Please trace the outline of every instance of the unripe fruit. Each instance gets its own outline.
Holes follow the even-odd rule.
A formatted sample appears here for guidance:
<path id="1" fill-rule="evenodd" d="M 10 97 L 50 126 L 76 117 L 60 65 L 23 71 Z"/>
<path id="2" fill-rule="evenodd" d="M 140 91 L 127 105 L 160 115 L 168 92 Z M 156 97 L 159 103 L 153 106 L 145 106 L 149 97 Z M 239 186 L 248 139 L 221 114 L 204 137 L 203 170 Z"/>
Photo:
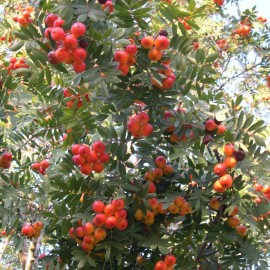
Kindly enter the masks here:
<path id="1" fill-rule="evenodd" d="M 227 169 L 225 165 L 223 163 L 219 163 L 215 165 L 214 170 L 214 174 L 218 175 L 219 176 L 224 176 L 222 175 L 226 174 Z"/>
<path id="2" fill-rule="evenodd" d="M 154 41 L 153 37 L 149 36 L 146 36 L 142 38 L 141 42 L 141 46 L 146 49 L 150 49 L 154 46 L 155 40 Z"/>
<path id="3" fill-rule="evenodd" d="M 86 31 L 86 27 L 83 23 L 77 22 L 73 24 L 71 28 L 71 32 L 75 37 L 79 37 L 84 35 Z"/>

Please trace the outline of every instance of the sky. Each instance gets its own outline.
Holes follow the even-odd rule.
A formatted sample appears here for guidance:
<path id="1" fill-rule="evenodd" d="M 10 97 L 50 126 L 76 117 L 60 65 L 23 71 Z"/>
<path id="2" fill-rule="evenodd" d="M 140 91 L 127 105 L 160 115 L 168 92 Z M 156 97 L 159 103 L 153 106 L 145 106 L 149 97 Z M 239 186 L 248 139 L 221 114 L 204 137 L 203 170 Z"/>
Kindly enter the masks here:
<path id="1" fill-rule="evenodd" d="M 250 9 L 255 6 L 257 7 L 256 9 L 258 12 L 258 16 L 262 16 L 267 18 L 269 23 L 270 21 L 270 0 L 243 0 L 240 2 L 240 6 L 241 10 L 246 9 Z"/>

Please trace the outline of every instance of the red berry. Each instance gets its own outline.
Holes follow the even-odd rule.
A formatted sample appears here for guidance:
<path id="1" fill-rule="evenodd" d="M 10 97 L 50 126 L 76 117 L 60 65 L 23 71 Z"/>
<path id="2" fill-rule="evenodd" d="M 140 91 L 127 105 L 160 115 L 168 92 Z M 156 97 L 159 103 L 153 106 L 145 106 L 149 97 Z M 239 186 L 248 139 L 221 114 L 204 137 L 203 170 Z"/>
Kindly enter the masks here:
<path id="1" fill-rule="evenodd" d="M 47 15 L 45 20 L 45 24 L 49 27 L 53 27 L 54 26 L 54 22 L 59 18 L 58 15 L 50 13 L 50 14 Z"/>
<path id="2" fill-rule="evenodd" d="M 99 200 L 95 201 L 92 205 L 92 210 L 96 213 L 103 213 L 105 208 L 105 205 L 102 201 Z"/>
<path id="3" fill-rule="evenodd" d="M 129 55 L 135 55 L 136 54 L 138 50 L 136 45 L 134 44 L 129 44 L 131 45 L 127 45 L 125 49 L 125 50 L 128 54 Z"/>
<path id="4" fill-rule="evenodd" d="M 76 73 L 80 73 L 85 71 L 86 70 L 86 66 L 85 62 L 76 62 L 74 63 L 73 64 L 73 69 Z"/>
<path id="5" fill-rule="evenodd" d="M 87 56 L 87 52 L 82 48 L 78 48 L 80 47 L 73 49 L 71 55 L 72 53 L 72 56 L 75 62 L 81 62 L 85 60 Z"/>
<path id="6" fill-rule="evenodd" d="M 104 152 L 106 148 L 105 144 L 101 141 L 98 141 L 94 143 L 92 147 L 93 149 L 96 153 L 100 153 L 100 154 Z"/>
<path id="7" fill-rule="evenodd" d="M 64 43 L 64 47 L 68 49 L 72 49 L 76 48 L 78 44 L 78 40 L 77 39 L 74 35 L 70 34 L 66 36 L 65 35 Z"/>
<path id="8" fill-rule="evenodd" d="M 65 37 L 65 33 L 63 29 L 59 27 L 53 27 L 53 29 L 51 31 L 51 38 L 55 41 L 60 41 L 64 40 Z"/>
<path id="9" fill-rule="evenodd" d="M 79 37 L 84 35 L 86 31 L 86 27 L 83 23 L 77 22 L 73 24 L 71 28 L 71 32 L 75 37 Z"/>

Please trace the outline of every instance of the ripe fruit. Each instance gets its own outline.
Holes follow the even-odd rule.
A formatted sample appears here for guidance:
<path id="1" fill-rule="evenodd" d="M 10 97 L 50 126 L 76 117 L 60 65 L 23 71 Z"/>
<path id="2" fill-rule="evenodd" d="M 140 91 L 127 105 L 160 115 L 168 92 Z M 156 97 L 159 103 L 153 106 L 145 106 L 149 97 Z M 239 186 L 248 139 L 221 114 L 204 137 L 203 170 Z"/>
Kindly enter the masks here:
<path id="1" fill-rule="evenodd" d="M 79 37 L 84 35 L 86 31 L 86 27 L 83 23 L 77 22 L 73 24 L 71 28 L 71 32 L 75 37 Z"/>
<path id="2" fill-rule="evenodd" d="M 245 158 L 245 154 L 244 150 L 240 149 L 238 151 L 234 151 L 233 156 L 234 154 L 235 159 L 238 161 L 243 161 Z"/>
<path id="3" fill-rule="evenodd" d="M 217 125 L 217 134 L 219 135 L 223 134 L 226 130 L 226 129 L 225 125 L 221 124 L 218 124 L 220 125 Z"/>
<path id="4" fill-rule="evenodd" d="M 237 227 L 236 225 L 235 231 L 236 229 L 236 233 L 242 237 L 244 237 L 246 234 L 247 230 L 246 226 L 242 225 L 238 225 Z"/>
<path id="5" fill-rule="evenodd" d="M 60 41 L 64 40 L 65 37 L 65 33 L 63 29 L 59 27 L 53 27 L 53 29 L 51 31 L 51 38 L 55 41 Z"/>
<path id="6" fill-rule="evenodd" d="M 34 223 L 33 226 L 34 230 L 40 231 L 43 227 L 43 223 L 40 221 L 38 221 Z"/>
<path id="7" fill-rule="evenodd" d="M 141 46 L 146 49 L 151 49 L 154 45 L 155 41 L 153 37 L 149 36 L 146 36 L 142 38 L 141 42 Z"/>
<path id="8" fill-rule="evenodd" d="M 126 63 L 128 61 L 129 55 L 126 51 L 122 50 L 119 50 L 115 52 L 114 55 L 114 60 L 117 62 L 122 63 Z"/>
<path id="9" fill-rule="evenodd" d="M 108 218 L 107 216 L 106 222 L 105 224 L 106 228 L 111 229 L 116 227 L 118 222 L 117 223 L 117 218 L 114 216 L 109 216 Z"/>
<path id="10" fill-rule="evenodd" d="M 93 222 L 93 224 L 97 227 L 101 227 L 105 225 L 107 218 L 105 214 L 103 213 L 99 213 L 94 217 Z"/>
<path id="11" fill-rule="evenodd" d="M 85 235 L 89 235 L 93 233 L 95 229 L 94 225 L 90 222 L 86 222 L 84 226 L 84 231 Z"/>
<path id="12" fill-rule="evenodd" d="M 33 236 L 35 232 L 34 227 L 33 229 L 32 225 L 25 225 L 23 226 L 21 231 L 23 235 L 29 238 Z"/>
<path id="13" fill-rule="evenodd" d="M 94 236 L 97 241 L 101 241 L 105 239 L 107 234 L 106 230 L 102 228 L 96 228 L 94 232 Z"/>
<path id="14" fill-rule="evenodd" d="M 225 165 L 223 163 L 219 163 L 215 165 L 214 169 L 214 173 L 219 176 L 224 176 L 222 175 L 226 174 L 227 169 Z"/>
<path id="15" fill-rule="evenodd" d="M 234 228 L 240 224 L 240 220 L 239 219 L 237 216 L 231 216 L 233 217 L 228 217 L 227 220 L 228 225 L 233 228 Z"/>
<path id="16" fill-rule="evenodd" d="M 156 49 L 160 50 L 164 50 L 168 48 L 170 43 L 169 40 L 166 36 L 160 35 L 155 39 L 155 43 L 154 44 Z"/>
<path id="17" fill-rule="evenodd" d="M 155 266 L 154 270 L 167 270 L 167 266 L 165 262 L 163 261 L 158 261 L 155 265 Z"/>
<path id="18" fill-rule="evenodd" d="M 150 49 L 148 53 L 148 56 L 151 61 L 156 62 L 160 60 L 162 56 L 162 52 L 154 47 L 155 48 Z"/>
<path id="19" fill-rule="evenodd" d="M 117 199 L 112 201 L 112 205 L 114 206 L 116 211 L 123 209 L 125 205 L 125 203 L 123 199 Z"/>
<path id="20" fill-rule="evenodd" d="M 164 260 L 167 265 L 168 266 L 172 266 L 176 264 L 176 257 L 173 255 L 168 255 L 164 258 L 166 259 Z"/>
<path id="21" fill-rule="evenodd" d="M 233 181 L 232 177 L 228 174 L 223 175 L 219 180 L 219 183 L 225 188 L 227 189 L 232 187 Z"/>
<path id="22" fill-rule="evenodd" d="M 95 152 L 100 154 L 104 152 L 106 149 L 106 148 L 105 144 L 101 141 L 98 141 L 94 143 L 92 147 Z"/>
<path id="23" fill-rule="evenodd" d="M 76 37 L 71 34 L 67 35 L 64 39 L 64 42 L 63 43 L 65 48 L 70 49 L 75 49 L 77 47 L 78 43 L 78 41 Z"/>
<path id="24" fill-rule="evenodd" d="M 105 204 L 101 201 L 97 200 L 99 201 L 95 201 L 92 205 L 92 210 L 96 213 L 103 213 L 105 208 Z"/>
<path id="25" fill-rule="evenodd" d="M 232 156 L 234 152 L 235 149 L 234 148 L 233 144 L 229 143 L 227 143 L 226 145 L 225 143 L 223 150 L 224 150 L 224 154 L 227 156 Z"/>
<path id="26" fill-rule="evenodd" d="M 85 233 L 84 231 L 84 227 L 82 226 L 78 226 L 80 227 L 77 227 L 75 231 L 75 235 L 80 238 L 84 237 Z"/>
<path id="27" fill-rule="evenodd" d="M 138 50 L 136 45 L 134 44 L 129 44 L 131 45 L 127 45 L 125 49 L 125 51 L 126 51 L 128 55 L 133 55 L 134 56 L 137 52 Z"/>
<path id="28" fill-rule="evenodd" d="M 54 26 L 54 22 L 59 18 L 58 15 L 50 13 L 50 14 L 47 15 L 45 19 L 45 23 L 48 27 L 52 27 Z"/>
<path id="29" fill-rule="evenodd" d="M 210 119 L 206 121 L 204 125 L 205 125 L 205 129 L 208 131 L 213 131 L 217 126 L 217 125 L 213 119 Z"/>
<path id="30" fill-rule="evenodd" d="M 125 230 L 128 226 L 128 221 L 125 219 L 120 219 L 119 221 L 118 219 L 117 225 L 117 229 L 121 231 Z"/>
<path id="31" fill-rule="evenodd" d="M 40 167 L 46 170 L 50 165 L 49 161 L 48 160 L 44 160 L 40 162 Z"/>

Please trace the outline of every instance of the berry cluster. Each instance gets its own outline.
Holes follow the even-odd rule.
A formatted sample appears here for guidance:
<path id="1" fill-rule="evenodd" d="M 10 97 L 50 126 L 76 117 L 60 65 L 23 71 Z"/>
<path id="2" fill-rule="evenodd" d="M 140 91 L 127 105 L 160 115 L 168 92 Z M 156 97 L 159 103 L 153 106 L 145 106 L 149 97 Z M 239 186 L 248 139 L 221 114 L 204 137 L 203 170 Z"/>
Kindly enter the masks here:
<path id="1" fill-rule="evenodd" d="M 127 211 L 124 209 L 125 205 L 124 201 L 121 199 L 117 199 L 112 201 L 112 203 L 106 205 L 101 201 L 95 201 L 92 205 L 93 210 L 96 214 L 92 222 L 86 222 L 84 226 L 80 223 L 74 232 L 74 228 L 69 229 L 69 234 L 71 238 L 74 238 L 84 251 L 89 252 L 93 250 L 98 243 L 106 238 L 107 234 L 106 229 L 111 229 L 115 228 L 121 231 L 125 230 L 128 226 L 127 215 Z"/>
<path id="2" fill-rule="evenodd" d="M 234 33 L 242 37 L 246 37 L 250 34 L 251 30 L 252 23 L 250 23 L 248 18 L 244 19 L 246 20 L 240 22 L 240 26 L 235 30 L 234 29 Z"/>
<path id="3" fill-rule="evenodd" d="M 236 233 L 242 237 L 244 237 L 246 235 L 247 231 L 247 229 L 245 225 L 240 224 L 240 220 L 238 216 L 236 216 L 236 215 L 238 211 L 238 207 L 236 212 L 235 210 L 233 213 L 231 213 L 230 217 L 227 218 L 227 223 L 231 228 L 235 228 Z"/>
<path id="4" fill-rule="evenodd" d="M 72 108 L 75 101 L 76 103 L 77 101 L 77 108 L 80 108 L 83 104 L 82 96 L 80 94 L 76 95 L 74 95 L 69 92 L 68 88 L 65 88 L 63 91 L 63 93 L 64 97 L 68 97 L 73 98 L 70 101 L 66 102 L 66 106 L 70 108 Z M 91 102 L 90 101 L 88 94 L 85 94 L 84 96 L 87 102 Z"/>
<path id="5" fill-rule="evenodd" d="M 117 50 L 114 54 L 114 60 L 119 63 L 117 67 L 117 69 L 121 71 L 122 72 L 121 74 L 122 76 L 126 76 L 128 73 L 130 69 L 130 66 L 133 66 L 136 62 L 136 56 L 138 49 L 136 45 L 134 44 L 130 44 L 126 46 L 125 50 Z"/>
<path id="6" fill-rule="evenodd" d="M 157 167 L 153 169 L 146 172 L 144 176 L 144 179 L 148 181 L 159 183 L 160 182 L 160 178 L 164 175 L 165 176 L 170 176 L 173 172 L 174 171 L 172 166 L 171 165 L 167 165 L 167 161 L 165 157 L 163 156 L 157 156 L 155 160 L 155 164 Z"/>
<path id="7" fill-rule="evenodd" d="M 46 170 L 49 168 L 50 164 L 51 163 L 47 160 L 43 160 L 40 162 L 36 162 L 31 165 L 31 169 L 34 170 L 34 171 L 44 175 L 46 174 Z"/>
<path id="8" fill-rule="evenodd" d="M 215 3 L 219 6 L 223 6 L 224 2 L 224 0 L 213 0 L 214 2 Z"/>
<path id="9" fill-rule="evenodd" d="M 185 128 L 190 130 L 190 132 L 188 138 L 184 132 L 184 134 L 180 136 L 176 134 L 174 134 L 174 128 L 175 130 L 174 123 L 176 120 L 176 118 L 173 112 L 167 111 L 165 111 L 164 120 L 165 120 L 172 124 L 172 125 L 167 128 L 166 131 L 167 132 L 170 134 L 169 139 L 171 143 L 174 143 L 182 141 L 186 141 L 193 138 L 194 136 L 194 132 L 191 130 L 192 126 L 188 124 L 185 124 L 183 125 Z M 180 107 L 179 110 L 180 112 L 185 113 L 186 113 L 186 109 Z"/>
<path id="10" fill-rule="evenodd" d="M 104 163 L 108 163 L 110 159 L 110 158 L 109 154 L 105 152 L 106 148 L 105 144 L 101 141 L 96 141 L 92 146 L 92 148 L 86 145 L 76 144 L 73 145 L 71 151 L 73 155 L 72 160 L 74 164 L 80 167 L 80 170 L 82 174 L 89 175 L 94 171 L 94 172 L 99 173 L 103 171 L 104 169 Z"/>
<path id="11" fill-rule="evenodd" d="M 32 23 L 34 21 L 31 18 L 31 12 L 33 12 L 34 8 L 31 6 L 23 8 L 21 8 L 19 9 L 20 15 L 17 15 L 13 17 L 13 21 L 17 22 L 23 27 L 28 27 L 28 23 Z"/>
<path id="12" fill-rule="evenodd" d="M 84 61 L 87 57 L 87 53 L 85 49 L 81 47 L 78 47 L 79 43 L 77 38 L 84 35 L 86 31 L 86 27 L 83 23 L 77 22 L 73 23 L 71 27 L 70 31 L 66 31 L 62 28 L 64 21 L 55 14 L 47 14 L 45 21 L 46 25 L 48 26 L 45 31 L 45 36 L 48 40 L 50 38 L 56 42 L 57 47 L 56 51 L 49 52 L 48 57 L 48 61 L 52 64 L 57 64 L 61 62 L 64 63 L 73 65 L 73 69 L 76 73 L 80 73 L 86 70 L 86 65 Z"/>
<path id="13" fill-rule="evenodd" d="M 10 34 L 8 39 L 7 40 L 7 36 L 8 35 L 4 34 L 0 37 L 0 41 L 12 42 L 12 40 L 13 40 L 11 35 Z"/>
<path id="14" fill-rule="evenodd" d="M 214 170 L 214 174 L 221 177 L 214 183 L 213 189 L 214 187 L 214 190 L 221 193 L 226 191 L 226 189 L 231 188 L 233 184 L 233 180 L 231 176 L 226 171 L 235 167 L 237 163 L 237 161 L 241 161 L 244 160 L 245 156 L 245 152 L 241 149 L 240 149 L 236 151 L 234 145 L 230 143 L 228 143 L 224 145 L 224 149 L 223 149 L 225 156 L 223 163 L 219 163 L 215 165 Z"/>
<path id="15" fill-rule="evenodd" d="M 7 71 L 15 70 L 21 68 L 29 68 L 29 65 L 25 62 L 25 58 L 21 57 L 22 58 L 11 57 L 9 60 L 10 63 L 7 69 L 9 70 Z"/>
<path id="16" fill-rule="evenodd" d="M 192 26 L 186 22 L 190 20 L 190 18 L 189 17 L 185 17 L 183 18 L 178 18 L 178 21 L 183 24 L 184 28 L 187 30 L 191 30 L 192 28 Z"/>
<path id="17" fill-rule="evenodd" d="M 0 168 L 5 169 L 11 168 L 10 167 L 11 163 L 13 156 L 12 158 L 12 154 L 6 151 L 4 151 L 0 156 Z"/>
<path id="18" fill-rule="evenodd" d="M 257 183 L 256 182 L 253 186 L 253 187 L 256 192 L 261 192 L 259 193 L 263 194 L 263 196 L 269 200 L 270 200 L 270 186 L 264 186 Z M 258 201 L 258 203 L 262 203 L 260 202 Z"/>
<path id="19" fill-rule="evenodd" d="M 257 19 L 258 21 L 262 23 L 266 23 L 267 22 L 267 18 L 263 17 L 264 16 L 259 16 Z"/>
<path id="20" fill-rule="evenodd" d="M 112 13 L 114 10 L 114 6 L 112 2 L 112 0 L 99 0 L 98 2 L 103 5 L 101 6 L 102 10 L 103 10 L 107 9 L 108 11 L 108 13 Z"/>
<path id="21" fill-rule="evenodd" d="M 219 39 L 221 40 L 217 40 L 216 43 L 217 46 L 220 51 L 224 51 L 228 49 L 228 42 L 224 39 Z"/>
<path id="22" fill-rule="evenodd" d="M 142 210 L 142 209 L 138 208 L 135 213 L 134 216 L 135 220 L 140 221 L 142 221 L 145 225 L 149 226 L 153 224 L 154 224 L 156 215 L 160 214 L 162 215 L 167 213 L 168 212 L 171 214 L 179 214 L 180 216 L 184 216 L 192 212 L 192 208 L 188 202 L 181 196 L 179 196 L 175 198 L 173 202 L 172 201 L 168 207 L 169 208 L 164 208 L 164 203 L 157 202 L 159 198 L 155 197 L 148 199 L 148 203 L 151 209 L 151 211 L 147 209 L 145 215 Z"/>
<path id="23" fill-rule="evenodd" d="M 221 122 L 222 121 L 218 121 L 215 119 L 209 119 L 204 122 L 205 131 L 205 135 L 203 139 L 203 144 L 207 145 L 207 144 L 213 140 L 213 136 L 216 134 L 218 135 L 222 135 L 226 130 L 225 124 L 224 126 Z"/>
<path id="24" fill-rule="evenodd" d="M 43 223 L 40 221 L 38 221 L 33 224 L 34 225 L 28 224 L 23 226 L 21 231 L 23 235 L 29 238 L 34 237 L 34 238 L 38 238 L 40 235 L 41 231 L 43 227 Z"/>
<path id="25" fill-rule="evenodd" d="M 163 259 L 165 260 L 159 260 L 155 265 L 155 266 L 154 270 L 173 270 L 173 266 L 176 264 L 176 260 L 177 261 L 175 256 L 170 254 L 169 255 L 165 255 L 167 256 Z"/>
<path id="26" fill-rule="evenodd" d="M 127 128 L 130 133 L 136 138 L 142 138 L 143 136 L 147 137 L 151 135 L 153 131 L 153 127 L 152 125 L 148 123 L 149 119 L 149 115 L 145 112 L 140 112 L 140 113 L 133 115 L 129 120 L 127 124 Z"/>

